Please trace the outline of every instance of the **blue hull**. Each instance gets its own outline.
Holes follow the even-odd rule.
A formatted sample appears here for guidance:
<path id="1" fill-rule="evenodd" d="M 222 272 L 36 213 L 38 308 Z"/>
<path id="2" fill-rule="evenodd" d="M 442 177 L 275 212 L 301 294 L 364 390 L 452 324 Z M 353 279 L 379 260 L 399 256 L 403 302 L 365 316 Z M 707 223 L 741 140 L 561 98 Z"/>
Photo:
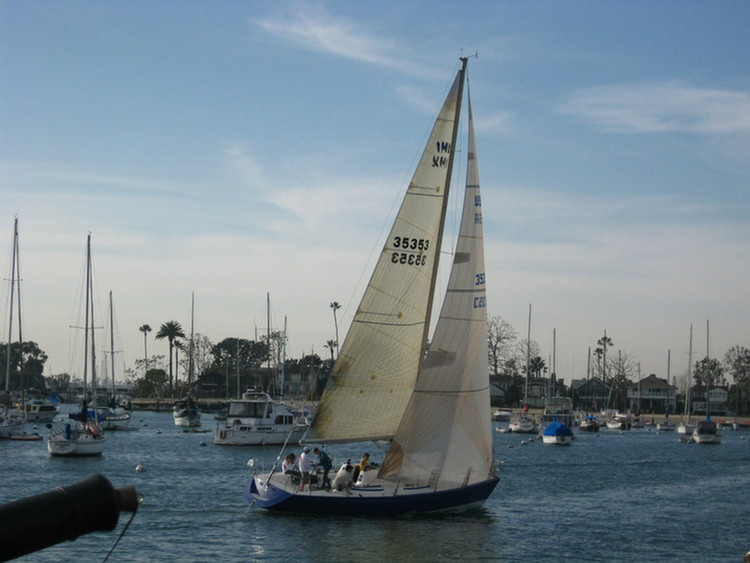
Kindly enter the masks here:
<path id="1" fill-rule="evenodd" d="M 336 495 L 324 495 L 290 494 L 277 489 L 272 497 L 261 498 L 255 478 L 251 478 L 245 487 L 244 496 L 247 501 L 269 510 L 282 512 L 323 515 L 392 516 L 410 513 L 421 513 L 457 510 L 481 506 L 493 491 L 500 479 L 496 477 L 477 484 L 459 488 L 425 493 L 402 493 L 392 496 L 380 496 L 364 497 L 356 495 L 356 489 L 350 496 Z"/>

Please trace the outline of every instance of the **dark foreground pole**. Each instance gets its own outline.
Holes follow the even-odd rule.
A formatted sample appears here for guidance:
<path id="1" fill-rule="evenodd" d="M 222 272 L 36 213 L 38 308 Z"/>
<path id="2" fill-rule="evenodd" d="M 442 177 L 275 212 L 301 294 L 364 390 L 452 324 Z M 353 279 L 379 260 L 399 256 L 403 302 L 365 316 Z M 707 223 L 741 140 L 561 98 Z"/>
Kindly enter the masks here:
<path id="1" fill-rule="evenodd" d="M 115 489 L 106 478 L 97 473 L 80 482 L 67 487 L 59 487 L 49 492 L 11 502 L 0 506 L 0 561 L 7 561 L 37 551 L 64 541 L 71 541 L 89 532 L 113 530 L 118 522 L 120 511 L 136 512 L 138 504 L 137 491 L 131 486 Z"/>

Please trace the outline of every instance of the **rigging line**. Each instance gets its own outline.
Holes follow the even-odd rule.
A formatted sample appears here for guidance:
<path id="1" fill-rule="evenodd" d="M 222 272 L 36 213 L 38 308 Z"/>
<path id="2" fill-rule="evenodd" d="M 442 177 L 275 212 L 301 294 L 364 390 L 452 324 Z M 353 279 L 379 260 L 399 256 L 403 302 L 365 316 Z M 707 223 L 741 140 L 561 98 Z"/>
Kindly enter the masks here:
<path id="1" fill-rule="evenodd" d="M 126 524 L 110 550 L 104 558 L 102 563 L 106 563 L 113 552 L 128 529 L 134 518 L 137 512 L 134 510 L 130 518 Z M 141 496 L 138 500 L 138 504 L 142 503 L 145 498 Z"/>

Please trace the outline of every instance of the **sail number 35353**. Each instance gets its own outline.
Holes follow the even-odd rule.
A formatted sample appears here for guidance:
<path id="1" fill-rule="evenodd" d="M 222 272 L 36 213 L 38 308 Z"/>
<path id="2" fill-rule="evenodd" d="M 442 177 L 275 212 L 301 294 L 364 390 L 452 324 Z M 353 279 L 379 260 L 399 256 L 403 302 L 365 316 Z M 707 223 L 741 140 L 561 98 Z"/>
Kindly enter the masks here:
<path id="1" fill-rule="evenodd" d="M 403 251 L 394 251 L 391 256 L 392 263 L 423 266 L 426 262 L 426 255 L 419 251 L 426 251 L 429 247 L 430 242 L 429 239 L 420 239 L 408 237 L 395 236 L 393 242 L 393 247 Z"/>
<path id="2" fill-rule="evenodd" d="M 486 308 L 486 296 L 476 296 L 473 301 L 473 307 L 476 309 L 482 308 Z M 475 286 L 485 286 L 485 273 L 480 273 L 475 275 Z"/>

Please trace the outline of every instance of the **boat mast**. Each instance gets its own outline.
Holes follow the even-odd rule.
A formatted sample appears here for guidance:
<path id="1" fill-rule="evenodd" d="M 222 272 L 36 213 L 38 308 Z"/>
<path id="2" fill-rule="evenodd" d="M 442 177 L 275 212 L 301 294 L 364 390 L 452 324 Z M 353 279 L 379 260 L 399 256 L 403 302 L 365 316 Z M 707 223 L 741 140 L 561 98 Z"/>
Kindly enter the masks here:
<path id="1" fill-rule="evenodd" d="M 441 214 L 437 238 L 437 249 L 435 259 L 439 261 L 439 256 L 441 251 L 445 220 L 449 197 L 449 193 L 456 147 L 457 137 L 460 119 L 460 115 L 466 70 L 468 59 L 467 57 L 460 57 L 461 67 L 459 73 L 460 77 L 456 102 L 456 109 L 451 140 L 451 149 L 447 169 L 446 182 L 442 204 Z M 426 354 L 429 335 L 431 314 L 433 306 L 435 289 L 437 280 L 438 269 L 437 263 L 433 269 L 428 296 L 428 300 L 419 362 L 420 372 L 422 363 Z"/>
<path id="2" fill-rule="evenodd" d="M 529 375 L 530 365 L 530 343 L 531 321 L 531 304 L 529 304 L 529 310 L 527 328 L 527 343 L 526 366 L 526 375 L 524 387 L 524 406 L 527 406 L 528 396 Z"/>
<path id="3" fill-rule="evenodd" d="M 15 294 L 17 301 L 19 352 L 19 378 L 20 402 L 23 413 L 24 421 L 26 420 L 26 409 L 24 403 L 23 360 L 23 344 L 21 318 L 21 301 L 19 248 L 18 225 L 18 218 L 16 217 L 14 223 L 14 231 L 12 255 L 11 280 L 9 325 L 7 349 L 6 354 L 6 372 L 5 389 L 8 406 L 10 406 L 9 382 L 10 378 L 10 364 L 12 349 L 12 338 L 14 293 L 17 285 L 17 294 Z"/>
<path id="4" fill-rule="evenodd" d="M 90 287 L 89 296 L 91 303 L 90 309 L 91 321 L 90 327 L 91 335 L 91 368 L 92 406 L 95 410 L 96 404 L 96 367 L 95 344 L 94 306 L 93 297 L 93 276 L 91 272 L 90 234 L 89 234 L 88 257 L 88 283 Z"/>
<path id="5" fill-rule="evenodd" d="M 112 382 L 112 399 L 114 402 L 115 396 L 115 367 L 114 350 L 113 315 L 113 305 L 112 290 L 109 293 L 110 321 L 110 352 L 111 360 Z"/>
<path id="6" fill-rule="evenodd" d="M 687 390 L 685 393 L 686 396 L 685 401 L 685 416 L 687 417 L 687 421 L 690 422 L 690 388 L 692 387 L 693 363 L 693 326 L 691 323 L 690 328 L 690 344 L 688 347 L 688 375 Z"/>
<path id="7" fill-rule="evenodd" d="M 191 409 L 191 390 L 194 367 L 194 291 L 191 297 L 191 326 L 189 350 L 188 378 L 187 395 L 187 409 Z"/>

